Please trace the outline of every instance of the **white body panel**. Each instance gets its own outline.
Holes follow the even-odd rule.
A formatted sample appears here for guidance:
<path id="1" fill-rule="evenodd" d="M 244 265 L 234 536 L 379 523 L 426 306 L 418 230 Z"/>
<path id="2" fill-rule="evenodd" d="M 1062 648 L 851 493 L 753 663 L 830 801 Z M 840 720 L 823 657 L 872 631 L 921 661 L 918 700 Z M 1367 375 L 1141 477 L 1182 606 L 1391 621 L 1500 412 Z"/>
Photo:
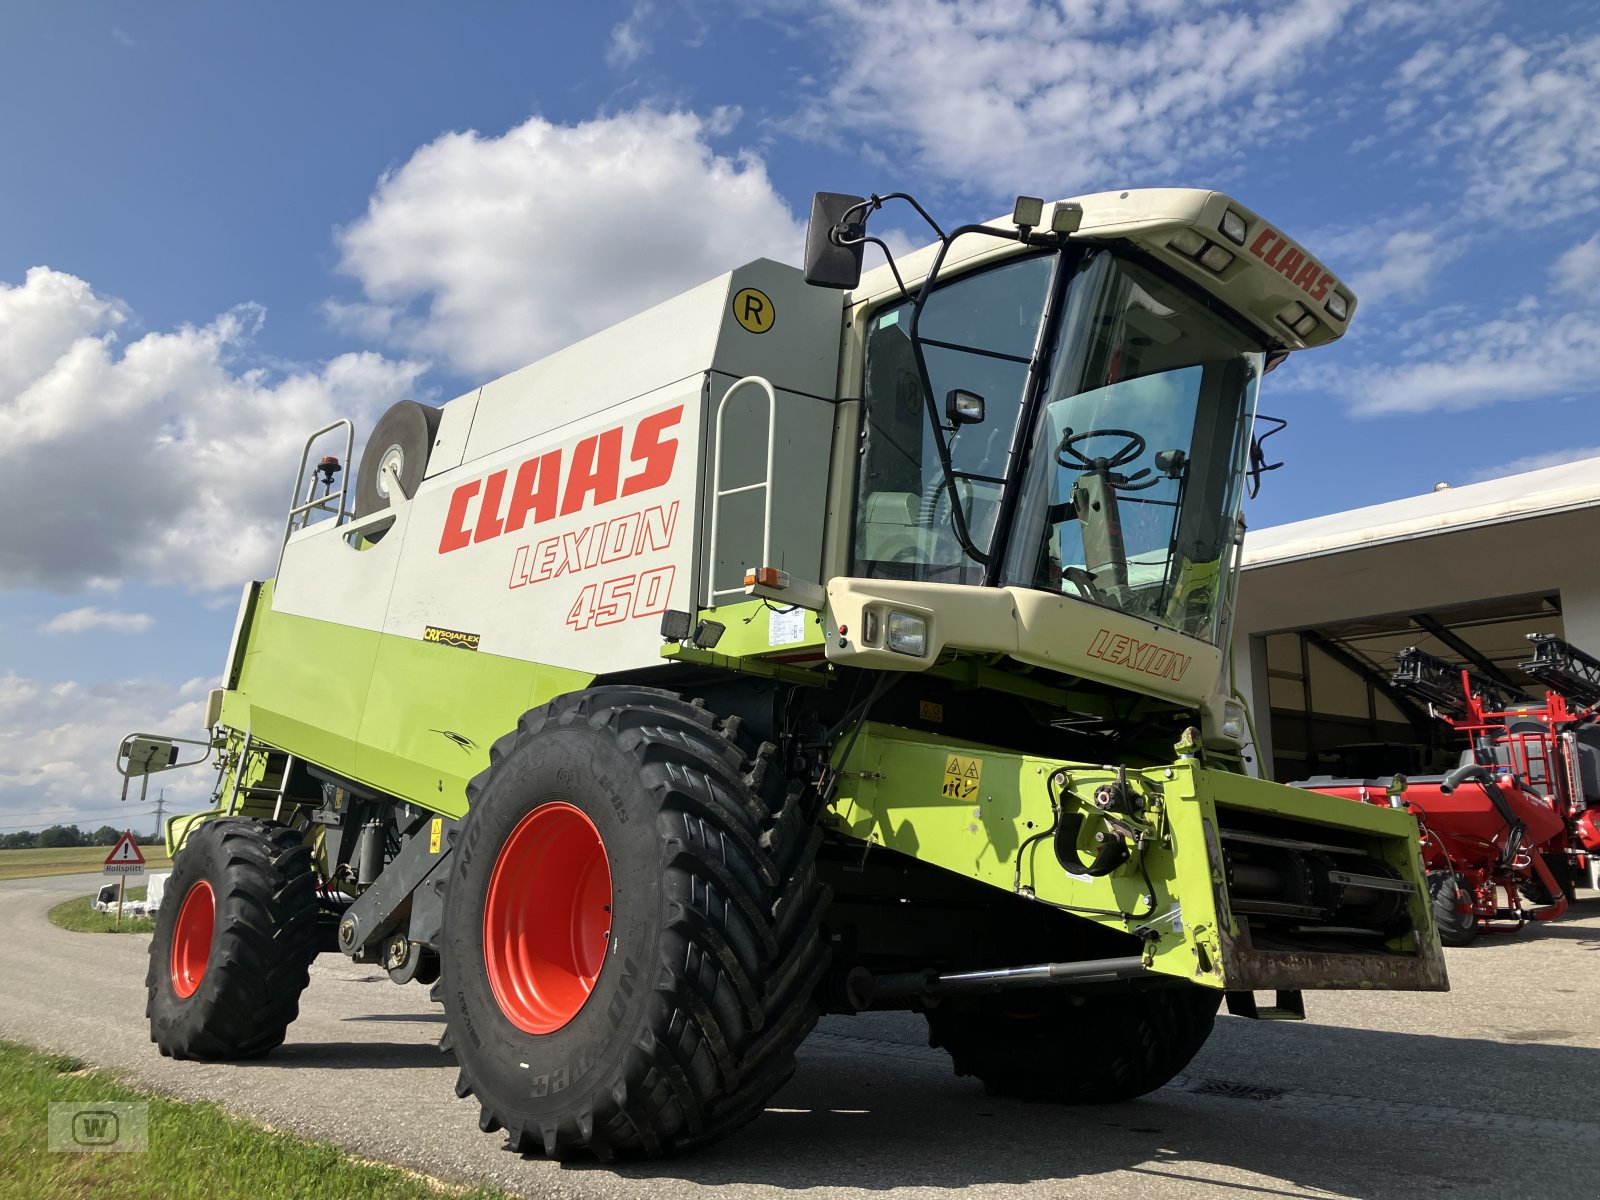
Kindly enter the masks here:
<path id="1" fill-rule="evenodd" d="M 317 524 L 290 539 L 274 591 L 275 610 L 419 640 L 430 627 L 475 635 L 479 652 L 598 673 L 660 665 L 659 615 L 668 607 L 691 611 L 706 588 L 704 558 L 715 403 L 735 380 L 751 374 L 770 379 L 779 398 L 774 436 L 781 461 L 773 476 L 773 555 L 803 572 L 818 573 L 842 318 L 840 293 L 808 287 L 796 269 L 762 259 L 445 404 L 425 480 L 412 499 L 354 524 Z M 765 463 L 767 428 L 764 409 L 754 424 L 736 399 L 725 436 L 724 469 Z M 724 510 L 723 569 L 741 571 L 760 544 L 760 524 L 731 504 Z M 388 526 L 375 545 L 355 535 Z"/>
<path id="2" fill-rule="evenodd" d="M 429 625 L 478 634 L 482 652 L 598 673 L 659 662 L 659 617 L 666 608 L 691 608 L 696 487 L 701 473 L 699 436 L 704 384 L 697 375 L 476 460 L 470 472 L 455 472 L 430 480 L 418 491 L 382 632 L 420 639 Z M 549 463 L 560 461 L 548 520 L 535 509 L 521 517 L 516 485 L 525 462 L 541 464 L 527 470 L 535 485 Z M 670 463 L 667 475 L 655 483 L 650 461 L 630 462 L 630 454 L 650 449 Z M 599 491 L 586 488 L 578 475 L 589 460 L 606 480 Z M 614 469 L 603 461 L 609 446 L 617 451 Z"/>

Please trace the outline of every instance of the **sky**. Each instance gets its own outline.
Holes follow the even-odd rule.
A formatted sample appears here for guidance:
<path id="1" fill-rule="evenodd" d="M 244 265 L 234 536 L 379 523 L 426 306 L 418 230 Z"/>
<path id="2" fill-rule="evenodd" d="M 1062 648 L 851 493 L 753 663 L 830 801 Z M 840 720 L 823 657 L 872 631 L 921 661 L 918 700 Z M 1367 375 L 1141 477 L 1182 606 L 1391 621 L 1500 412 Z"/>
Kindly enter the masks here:
<path id="1" fill-rule="evenodd" d="M 1341 343 L 1293 357 L 1264 382 L 1261 410 L 1291 422 L 1268 446 L 1286 461 L 1245 509 L 1253 529 L 1600 454 L 1600 292 L 1600 4 L 1326 0 L 1293 6 L 1200 0 L 763 0 L 556 4 L 374 3 L 0 5 L 0 537 L 0 832 L 62 820 L 151 826 L 151 804 L 121 803 L 113 759 L 121 735 L 136 730 L 202 737 L 203 701 L 220 674 L 242 582 L 271 575 L 300 444 L 312 429 L 343 415 L 365 430 L 398 399 L 438 403 L 759 255 L 797 263 L 812 191 L 911 191 L 947 225 L 1004 214 L 1018 193 L 1053 198 L 1128 186 L 1193 186 L 1223 189 L 1286 229 L 1354 287 L 1360 309 Z M 157 778 L 172 808 L 201 808 L 215 776 L 202 767 Z M 895 245 L 925 240 L 900 224 Z"/>

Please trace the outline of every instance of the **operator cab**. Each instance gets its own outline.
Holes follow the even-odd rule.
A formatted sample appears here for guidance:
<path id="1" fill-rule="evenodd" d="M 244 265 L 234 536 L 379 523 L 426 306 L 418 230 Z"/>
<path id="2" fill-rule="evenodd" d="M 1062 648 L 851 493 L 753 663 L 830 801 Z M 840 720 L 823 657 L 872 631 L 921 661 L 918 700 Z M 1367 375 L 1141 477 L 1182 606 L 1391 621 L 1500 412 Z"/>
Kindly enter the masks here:
<path id="1" fill-rule="evenodd" d="M 1259 335 L 1131 247 L 1068 242 L 1060 251 L 1019 256 L 937 283 L 921 308 L 904 299 L 877 310 L 866 319 L 863 424 L 852 573 L 860 577 L 951 584 L 1015 586 L 1055 593 L 1119 611 L 1215 643 L 1256 389 L 1267 349 Z"/>

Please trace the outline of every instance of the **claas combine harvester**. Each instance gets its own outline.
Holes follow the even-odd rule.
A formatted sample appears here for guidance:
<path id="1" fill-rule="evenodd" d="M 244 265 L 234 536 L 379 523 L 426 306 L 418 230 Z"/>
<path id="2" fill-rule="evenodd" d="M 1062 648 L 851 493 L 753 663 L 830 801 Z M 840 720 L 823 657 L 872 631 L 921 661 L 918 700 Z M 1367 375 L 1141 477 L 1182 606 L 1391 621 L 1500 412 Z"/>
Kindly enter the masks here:
<path id="1" fill-rule="evenodd" d="M 1244 774 L 1248 713 L 1231 695 L 1225 656 L 1242 534 L 1239 506 L 1259 382 L 1284 355 L 1341 337 L 1356 303 L 1346 285 L 1275 225 L 1219 192 L 1149 189 L 1018 205 L 1010 220 L 938 232 L 935 245 L 861 275 L 869 219 L 890 197 L 817 196 L 803 270 L 758 260 L 438 408 L 402 402 L 371 433 L 353 491 L 338 485 L 342 462 L 307 443 L 275 579 L 247 586 L 203 743 L 220 765 L 216 810 L 170 825 L 176 868 L 151 951 L 148 1016 L 159 1049 L 182 1059 L 256 1056 L 283 1041 L 316 952 L 334 950 L 434 989 L 460 1071 L 458 1090 L 514 1148 L 559 1157 L 657 1155 L 713 1140 L 762 1112 L 820 1013 L 896 1008 L 926 1013 L 931 1041 L 996 1092 L 1069 1102 L 1122 1100 L 1162 1086 L 1201 1048 L 1223 998 L 1246 1015 L 1295 1015 L 1303 988 L 1445 988 L 1412 816 L 1288 789 Z M 138 735 L 124 743 L 123 770 L 134 776 L 176 762 L 178 739 Z M 353 431 L 329 427 L 349 461 Z"/>
<path id="2" fill-rule="evenodd" d="M 1594 883 L 1595 855 L 1600 849 L 1600 661 L 1555 636 L 1534 634 L 1535 657 L 1520 667 L 1549 690 L 1541 700 L 1412 647 L 1397 654 L 1393 686 L 1426 702 L 1433 713 L 1468 740 L 1459 765 L 1444 775 L 1381 780 L 1317 777 L 1296 785 L 1325 794 L 1407 809 L 1417 817 L 1437 928 L 1445 945 L 1467 945 L 1482 931 L 1517 932 L 1528 922 L 1561 917 L 1574 896 L 1577 879 Z"/>

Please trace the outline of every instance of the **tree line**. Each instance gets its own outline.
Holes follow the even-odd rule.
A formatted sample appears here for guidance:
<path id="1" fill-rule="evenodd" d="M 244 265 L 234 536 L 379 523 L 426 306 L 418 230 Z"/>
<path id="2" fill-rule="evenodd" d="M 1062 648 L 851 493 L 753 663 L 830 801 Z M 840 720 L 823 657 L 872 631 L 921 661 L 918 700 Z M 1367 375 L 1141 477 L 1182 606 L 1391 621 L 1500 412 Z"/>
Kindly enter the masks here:
<path id="1" fill-rule="evenodd" d="M 92 831 L 83 831 L 78 826 L 57 824 L 37 832 L 27 830 L 0 834 L 0 849 L 68 848 L 73 847 L 114 846 L 122 835 L 122 830 L 106 824 Z M 135 834 L 135 840 L 142 844 L 155 844 L 162 839 Z"/>

